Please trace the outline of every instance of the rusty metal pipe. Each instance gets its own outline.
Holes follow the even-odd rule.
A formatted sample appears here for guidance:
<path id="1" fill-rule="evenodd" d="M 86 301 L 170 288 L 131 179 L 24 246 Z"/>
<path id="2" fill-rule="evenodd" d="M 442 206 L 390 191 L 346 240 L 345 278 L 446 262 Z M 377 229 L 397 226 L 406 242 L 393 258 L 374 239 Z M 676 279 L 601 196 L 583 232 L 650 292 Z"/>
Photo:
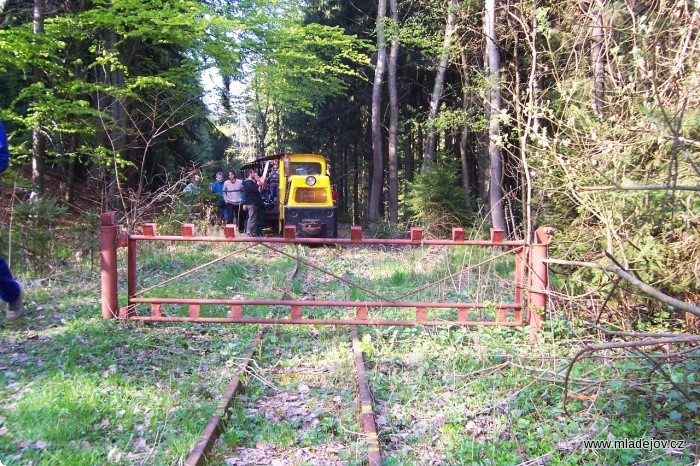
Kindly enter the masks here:
<path id="1" fill-rule="evenodd" d="M 128 237 L 127 242 L 127 296 L 130 297 L 136 295 L 137 285 L 137 259 L 138 255 L 137 242 Z"/>
<path id="2" fill-rule="evenodd" d="M 100 232 L 101 285 L 101 306 L 102 318 L 111 319 L 117 316 L 119 311 L 118 306 L 118 283 L 117 260 L 117 237 L 118 229 L 115 223 L 116 212 L 108 212 L 100 214 L 101 227 Z"/>
<path id="3" fill-rule="evenodd" d="M 394 326 L 413 326 L 417 325 L 434 326 L 520 326 L 520 322 L 470 321 L 426 320 L 419 321 L 411 320 L 338 319 L 334 319 L 276 318 L 222 317 L 180 317 L 158 316 L 132 316 L 128 320 L 148 322 L 184 322 L 234 324 L 274 324 L 337 325 L 361 325 Z"/>
<path id="4" fill-rule="evenodd" d="M 404 308 L 414 308 L 418 307 L 433 308 L 440 308 L 475 309 L 493 307 L 497 309 L 518 309 L 523 307 L 521 303 L 480 303 L 470 302 L 466 303 L 452 302 L 403 302 L 379 301 L 375 302 L 367 301 L 317 301 L 295 300 L 267 300 L 263 299 L 255 300 L 220 299 L 204 298 L 180 298 L 152 297 L 150 298 L 132 298 L 130 303 L 155 304 L 181 304 L 222 305 L 280 306 L 325 307 L 344 307 L 389 308 L 393 307 Z"/>
<path id="5" fill-rule="evenodd" d="M 544 322 L 547 302 L 548 276 L 548 265 L 546 261 L 548 258 L 548 250 L 554 230 L 552 227 L 540 227 L 535 232 L 535 243 L 532 247 L 530 255 L 531 264 L 530 277 L 530 285 L 528 315 L 530 330 L 533 334 L 541 330 Z"/>
<path id="6" fill-rule="evenodd" d="M 347 238 L 298 238 L 290 239 L 282 237 L 235 237 L 235 238 L 212 236 L 189 237 L 169 235 L 159 236 L 137 235 L 131 235 L 130 237 L 138 241 L 171 241 L 194 242 L 239 242 L 262 243 L 287 243 L 310 244 L 326 244 L 333 245 L 337 244 L 358 245 L 368 244 L 377 245 L 407 245 L 420 246 L 427 245 L 468 246 L 520 246 L 528 244 L 523 241 L 506 241 L 498 242 L 483 240 L 470 240 L 458 241 L 437 239 L 433 240 L 423 240 L 420 242 L 415 242 L 409 239 L 384 239 L 364 238 L 360 240 L 355 240 Z"/>

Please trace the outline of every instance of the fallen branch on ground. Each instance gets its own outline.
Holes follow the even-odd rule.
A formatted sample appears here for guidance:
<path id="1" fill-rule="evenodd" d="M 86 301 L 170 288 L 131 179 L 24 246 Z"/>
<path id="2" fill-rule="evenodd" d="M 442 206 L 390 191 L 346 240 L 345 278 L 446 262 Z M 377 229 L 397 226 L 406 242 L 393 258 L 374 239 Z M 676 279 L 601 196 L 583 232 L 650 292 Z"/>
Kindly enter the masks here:
<path id="1" fill-rule="evenodd" d="M 632 274 L 628 272 L 616 265 L 606 265 L 590 262 L 561 260 L 559 259 L 546 259 L 545 262 L 549 264 L 553 264 L 585 267 L 592 268 L 614 273 L 643 292 L 655 298 L 660 301 L 673 307 L 700 317 L 700 306 L 696 306 L 674 298 L 663 293 L 659 290 L 643 282 Z"/>
<path id="2" fill-rule="evenodd" d="M 570 375 L 574 365 L 581 357 L 587 353 L 610 349 L 637 348 L 647 346 L 653 346 L 671 344 L 700 342 L 700 335 L 680 335 L 678 336 L 663 338 L 650 338 L 638 341 L 623 342 L 588 345 L 578 351 L 569 364 L 564 380 L 564 386 L 563 407 L 566 414 L 569 415 L 567 408 L 568 396 L 568 390 Z"/>

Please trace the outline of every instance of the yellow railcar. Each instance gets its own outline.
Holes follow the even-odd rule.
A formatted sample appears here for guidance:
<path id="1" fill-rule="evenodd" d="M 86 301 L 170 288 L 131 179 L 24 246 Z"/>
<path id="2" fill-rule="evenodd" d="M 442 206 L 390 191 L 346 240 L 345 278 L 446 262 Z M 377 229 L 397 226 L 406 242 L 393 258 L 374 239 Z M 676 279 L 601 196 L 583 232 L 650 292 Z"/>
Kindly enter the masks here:
<path id="1" fill-rule="evenodd" d="M 283 231 L 284 225 L 296 225 L 297 237 L 337 238 L 337 208 L 327 160 L 324 156 L 316 154 L 278 154 L 256 160 L 242 167 L 243 172 L 250 168 L 256 169 L 261 175 L 265 174 L 268 183 L 266 195 L 271 199 L 265 212 L 266 223 L 275 225 L 279 234 Z"/>

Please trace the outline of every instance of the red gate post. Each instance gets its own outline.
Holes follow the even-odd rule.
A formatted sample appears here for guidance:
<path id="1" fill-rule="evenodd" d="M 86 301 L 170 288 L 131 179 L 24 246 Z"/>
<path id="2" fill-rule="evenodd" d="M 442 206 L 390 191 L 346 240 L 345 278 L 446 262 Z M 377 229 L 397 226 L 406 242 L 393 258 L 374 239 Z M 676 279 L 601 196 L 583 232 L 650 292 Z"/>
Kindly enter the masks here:
<path id="1" fill-rule="evenodd" d="M 548 267 L 546 260 L 548 257 L 548 249 L 554 229 L 550 227 L 540 227 L 535 232 L 535 240 L 530 253 L 530 286 L 528 315 L 529 325 L 531 336 L 541 330 L 545 317 L 547 301 L 548 275 Z"/>
<path id="2" fill-rule="evenodd" d="M 100 236 L 101 250 L 100 248 L 101 268 L 101 295 L 102 317 L 107 319 L 111 319 L 117 316 L 119 311 L 118 306 L 118 291 L 117 287 L 118 283 L 117 260 L 117 235 L 118 229 L 115 223 L 116 212 L 111 211 L 100 214 L 101 225 Z"/>

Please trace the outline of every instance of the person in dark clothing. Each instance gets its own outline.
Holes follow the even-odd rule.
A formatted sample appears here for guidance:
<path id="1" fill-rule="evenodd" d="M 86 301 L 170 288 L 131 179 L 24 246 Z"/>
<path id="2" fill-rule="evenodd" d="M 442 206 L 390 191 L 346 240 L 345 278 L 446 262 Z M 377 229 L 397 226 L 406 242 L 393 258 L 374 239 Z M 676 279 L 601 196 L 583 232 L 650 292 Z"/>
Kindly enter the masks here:
<path id="1" fill-rule="evenodd" d="M 14 278 L 8 265 L 4 258 L 0 257 L 0 299 L 8 303 L 6 314 L 6 318 L 11 319 L 17 318 L 21 315 L 23 308 L 23 295 L 21 286 Z M 9 164 L 9 151 L 7 138 L 4 126 L 0 121 L 0 173 L 4 172 L 7 168 Z"/>
<path id="2" fill-rule="evenodd" d="M 248 216 L 246 228 L 246 232 L 248 236 L 261 236 L 258 232 L 259 213 L 262 208 L 262 199 L 259 190 L 259 185 L 262 180 L 254 169 L 249 169 L 247 178 L 243 182 L 243 190 L 245 202 L 245 206 Z"/>

